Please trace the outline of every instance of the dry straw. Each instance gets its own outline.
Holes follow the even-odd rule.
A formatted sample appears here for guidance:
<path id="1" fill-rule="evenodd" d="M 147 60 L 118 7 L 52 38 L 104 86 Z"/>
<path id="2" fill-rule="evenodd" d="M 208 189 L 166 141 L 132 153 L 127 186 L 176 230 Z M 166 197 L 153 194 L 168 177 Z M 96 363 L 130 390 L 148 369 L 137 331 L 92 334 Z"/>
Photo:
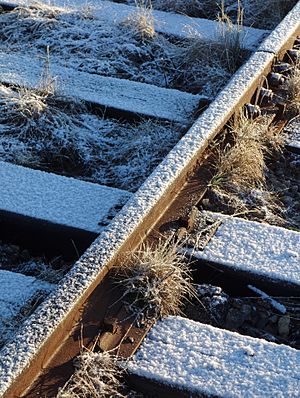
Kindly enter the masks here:
<path id="1" fill-rule="evenodd" d="M 169 315 L 176 315 L 180 314 L 183 303 L 190 297 L 195 296 L 195 291 L 192 283 L 191 272 L 185 261 L 184 254 L 179 252 L 181 245 L 177 243 L 176 244 L 172 238 L 164 241 L 161 240 L 157 246 L 153 247 L 146 245 L 139 251 L 132 255 L 130 260 L 115 269 L 115 275 L 116 281 L 124 290 L 123 299 L 128 305 L 131 311 L 138 316 L 157 319 L 165 317 Z"/>
<path id="2" fill-rule="evenodd" d="M 58 392 L 57 398 L 98 398 L 125 397 L 119 392 L 122 388 L 122 370 L 118 368 L 116 357 L 107 352 L 93 352 L 86 349 L 83 349 L 82 353 L 76 358 L 75 364 L 75 372 L 62 389 Z"/>

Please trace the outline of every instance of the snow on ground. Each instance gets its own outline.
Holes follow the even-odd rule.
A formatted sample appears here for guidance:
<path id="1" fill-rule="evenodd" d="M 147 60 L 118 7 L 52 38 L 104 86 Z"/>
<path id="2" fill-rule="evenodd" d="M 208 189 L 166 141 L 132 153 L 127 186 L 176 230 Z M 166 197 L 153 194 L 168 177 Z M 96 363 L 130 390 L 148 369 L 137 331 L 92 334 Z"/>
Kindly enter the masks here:
<path id="1" fill-rule="evenodd" d="M 52 6 L 64 8 L 71 10 L 80 10 L 86 18 L 104 19 L 108 22 L 121 24 L 133 15 L 138 14 L 148 16 L 149 19 L 153 19 L 154 28 L 157 33 L 161 33 L 181 39 L 194 38 L 192 37 L 200 38 L 204 41 L 209 42 L 219 41 L 220 37 L 220 24 L 213 18 L 214 20 L 199 18 L 192 18 L 185 15 L 160 11 L 155 10 L 142 4 L 137 3 L 132 6 L 120 3 L 114 3 L 110 1 L 89 1 L 88 4 L 83 2 L 74 0 L 46 0 L 42 3 Z M 246 49 L 253 50 L 269 31 L 247 27 L 234 27 L 233 31 L 240 29 L 241 33 L 240 38 L 242 46 Z M 34 1 L 19 0 L 14 3 L 22 5 L 34 5 Z"/>
<path id="2" fill-rule="evenodd" d="M 202 260 L 207 260 L 220 264 L 226 268 L 253 274 L 278 282 L 300 286 L 300 233 L 282 228 L 256 222 L 252 222 L 216 213 L 206 213 L 215 218 L 222 221 L 215 234 L 205 247 L 203 251 L 193 251 L 194 256 Z"/>
<path id="3" fill-rule="evenodd" d="M 256 339 L 220 329 L 179 317 L 170 317 L 156 323 L 135 355 L 133 360 L 128 363 L 128 372 L 166 384 L 174 388 L 186 390 L 191 394 L 201 394 L 229 398 L 251 397 L 272 398 L 298 397 L 300 386 L 299 368 L 300 364 L 300 352 L 287 346 L 267 342 L 262 339 Z"/>
<path id="4" fill-rule="evenodd" d="M 30 308 L 29 301 L 34 298 L 37 294 L 48 293 L 52 290 L 53 285 L 29 276 L 25 276 L 21 274 L 4 270 L 0 270 L 0 283 L 1 287 L 0 306 L 0 347 L 5 340 L 9 337 L 13 330 L 19 326 L 21 321 L 20 314 L 21 309 L 29 305 L 28 312 Z"/>
<path id="5" fill-rule="evenodd" d="M 273 29 L 281 20 L 284 16 L 297 2 L 297 0 L 240 0 L 239 4 L 236 0 L 218 0 L 214 1 L 208 0 L 151 0 L 152 6 L 156 9 L 176 12 L 194 17 L 208 18 L 214 20 L 221 14 L 222 5 L 224 7 L 224 11 L 233 21 L 237 21 L 238 11 L 238 3 L 243 11 L 243 21 L 246 26 L 253 26 L 266 29 Z M 123 0 L 124 3 L 134 5 L 137 0 Z M 140 0 L 144 4 L 149 4 L 150 0 Z"/>
<path id="6" fill-rule="evenodd" d="M 112 119 L 107 119 L 91 114 L 83 104 L 67 97 L 54 95 L 48 93 L 22 89 L 13 90 L 0 85 L 0 160 L 68 175 L 72 175 L 89 181 L 133 191 L 135 191 L 158 163 L 180 138 L 185 127 L 172 123 L 147 120 L 130 124 Z"/>
<path id="7" fill-rule="evenodd" d="M 296 118 L 292 119 L 292 121 L 288 123 L 289 124 L 285 127 L 284 132 L 286 135 L 286 141 L 287 145 L 296 148 L 300 151 L 300 115 Z"/>
<path id="8" fill-rule="evenodd" d="M 1 211 L 20 214 L 37 219 L 97 233 L 101 231 L 101 222 L 104 222 L 114 207 L 122 205 L 128 198 L 128 193 L 120 190 L 86 182 L 81 181 L 36 170 L 29 169 L 3 162 L 0 162 L 0 186 L 2 187 L 0 205 Z"/>
<path id="9" fill-rule="evenodd" d="M 250 86 L 254 85 L 260 75 L 273 62 L 273 55 L 269 53 L 260 53 L 253 55 L 231 80 L 226 88 L 200 117 L 189 131 L 160 164 L 135 195 L 129 201 L 109 226 L 79 260 L 63 280 L 52 297 L 45 301 L 17 335 L 15 341 L 7 345 L 1 352 L 0 371 L 4 375 L 1 379 L 0 388 L 0 393 L 4 394 L 8 390 L 15 380 L 34 359 L 45 340 L 49 338 L 52 332 L 65 318 L 79 298 L 89 290 L 100 273 L 104 271 L 108 263 L 113 260 L 116 253 L 126 242 L 131 233 L 142 225 L 146 218 L 153 213 L 154 206 L 161 200 L 161 195 L 174 187 L 174 183 L 182 176 L 189 162 L 196 157 L 199 153 L 215 135 L 230 116 L 229 109 L 238 105 Z"/>
<path id="10" fill-rule="evenodd" d="M 97 19 L 89 18 L 79 11 L 66 10 L 38 6 L 28 9 L 23 8 L 0 15 L 1 29 L 1 41 L 0 50 L 9 52 L 18 51 L 26 53 L 30 52 L 33 59 L 45 56 L 45 49 L 49 48 L 51 64 L 64 66 L 97 75 L 114 77 L 156 85 L 160 87 L 175 88 L 212 97 L 223 87 L 235 69 L 239 66 L 242 59 L 245 54 L 241 52 L 237 56 L 234 48 L 227 48 L 225 55 L 224 46 L 211 43 L 205 43 L 200 36 L 190 40 L 171 40 L 159 33 L 149 37 L 146 29 L 151 28 L 146 21 L 146 26 L 138 28 L 138 24 L 134 18 L 124 23 L 114 23 L 99 15 Z M 237 58 L 234 65 L 228 61 L 228 52 L 231 58 Z"/>

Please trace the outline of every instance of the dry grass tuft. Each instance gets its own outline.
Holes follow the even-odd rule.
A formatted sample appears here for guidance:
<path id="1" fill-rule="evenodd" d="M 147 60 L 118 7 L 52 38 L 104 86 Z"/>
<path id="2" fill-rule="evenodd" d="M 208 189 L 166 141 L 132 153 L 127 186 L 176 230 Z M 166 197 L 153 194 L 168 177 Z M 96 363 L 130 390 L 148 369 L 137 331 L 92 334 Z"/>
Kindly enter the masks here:
<path id="1" fill-rule="evenodd" d="M 7 103 L 8 108 L 13 111 L 20 114 L 20 116 L 26 119 L 36 119 L 46 110 L 47 106 L 47 94 L 36 92 L 25 88 L 21 88 L 16 94 L 15 96 L 12 95 Z"/>
<path id="2" fill-rule="evenodd" d="M 268 29 L 273 29 L 283 18 L 297 2 L 297 0 L 243 0 L 243 5 L 246 18 L 247 25 Z M 232 0 L 229 1 L 232 3 Z M 225 1 L 228 2 L 228 0 Z"/>
<path id="3" fill-rule="evenodd" d="M 242 28 L 243 14 L 240 7 L 238 10 L 238 24 L 234 25 L 231 20 L 225 13 L 223 7 L 219 19 L 218 30 L 216 33 L 217 36 L 215 42 L 205 42 L 193 27 L 189 27 L 191 39 L 178 43 L 178 47 L 174 49 L 174 54 L 170 57 L 175 60 L 176 70 L 180 72 L 179 77 L 182 81 L 182 86 L 192 92 L 196 92 L 195 88 L 202 91 L 208 81 L 210 89 L 209 95 L 215 96 L 222 86 L 221 82 L 229 78 L 237 69 L 241 64 L 247 54 L 243 46 L 243 35 Z"/>
<path id="4" fill-rule="evenodd" d="M 290 76 L 286 79 L 285 84 L 285 88 L 287 92 L 289 104 L 288 105 L 288 111 L 292 112 L 293 117 L 299 115 L 300 111 L 300 65 L 297 65 L 294 69 Z"/>
<path id="5" fill-rule="evenodd" d="M 62 389 L 58 393 L 57 398 L 100 398 L 125 397 L 119 392 L 122 387 L 121 376 L 122 378 L 122 371 L 118 368 L 116 358 L 108 353 L 109 352 L 97 353 L 84 349 L 80 356 L 76 358 L 75 367 L 76 369 L 74 374 Z"/>
<path id="6" fill-rule="evenodd" d="M 162 318 L 171 315 L 177 315 L 181 313 L 181 308 L 185 300 L 195 295 L 194 288 L 192 282 L 191 273 L 185 261 L 183 254 L 179 253 L 180 245 L 169 239 L 169 240 L 159 242 L 158 246 L 154 247 L 145 246 L 138 252 L 133 255 L 129 262 L 115 269 L 117 283 L 121 285 L 124 290 L 123 298 L 128 301 L 129 309 L 138 316 L 154 319 Z"/>
<path id="7" fill-rule="evenodd" d="M 281 150 L 284 141 L 282 137 L 278 136 L 274 127 L 270 124 L 271 120 L 268 116 L 260 116 L 255 119 L 247 118 L 244 113 L 240 112 L 232 121 L 228 130 L 232 140 L 230 143 L 219 145 L 216 150 L 218 158 L 216 168 L 217 172 L 211 183 L 211 188 L 214 193 L 217 202 L 224 203 L 229 207 L 234 214 L 252 214 L 269 222 L 279 224 L 283 224 L 282 214 L 283 210 L 281 204 L 273 193 L 269 190 L 266 178 L 268 171 L 266 163 L 267 159 L 273 154 Z"/>
<path id="8" fill-rule="evenodd" d="M 218 15 L 219 29 L 218 41 L 223 49 L 222 57 L 224 60 L 228 70 L 232 73 L 236 70 L 240 63 L 243 56 L 244 51 L 243 46 L 243 34 L 242 30 L 243 26 L 243 10 L 240 3 L 240 0 L 237 0 L 237 8 L 236 23 L 234 24 L 229 16 L 225 13 L 224 3 L 222 2 L 220 15 Z"/>
<path id="9" fill-rule="evenodd" d="M 241 111 L 233 120 L 229 128 L 230 134 L 232 134 L 233 144 L 227 144 L 224 149 L 219 154 L 219 158 L 217 167 L 218 171 L 214 181 L 221 182 L 223 186 L 238 192 L 239 191 L 261 188 L 265 185 L 265 173 L 266 169 L 265 160 L 266 156 L 270 153 L 271 148 L 279 149 L 282 144 L 280 137 L 276 136 L 275 131 L 270 125 L 270 120 L 267 116 L 262 116 L 255 119 L 247 118 Z"/>
<path id="10" fill-rule="evenodd" d="M 148 40 L 153 39 L 156 35 L 154 23 L 154 17 L 153 15 L 151 1 L 148 2 L 144 0 L 135 0 L 136 7 L 136 11 L 129 16 L 125 22 L 125 25 L 131 27 L 137 36 L 143 40 Z"/>

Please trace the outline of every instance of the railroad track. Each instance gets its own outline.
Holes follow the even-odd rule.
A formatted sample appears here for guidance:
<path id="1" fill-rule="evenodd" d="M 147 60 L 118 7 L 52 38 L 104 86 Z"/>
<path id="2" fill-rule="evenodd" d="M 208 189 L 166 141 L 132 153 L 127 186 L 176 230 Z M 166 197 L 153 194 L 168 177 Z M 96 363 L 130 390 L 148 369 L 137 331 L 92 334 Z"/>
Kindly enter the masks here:
<path id="1" fill-rule="evenodd" d="M 121 358 L 135 357 L 126 362 L 128 388 L 153 396 L 287 396 L 299 396 L 299 281 L 300 251 L 299 216 L 299 91 L 291 91 L 291 81 L 296 82 L 299 59 L 300 8 L 299 2 L 274 30 L 226 27 L 215 22 L 155 11 L 153 24 L 148 9 L 137 10 L 124 4 L 104 2 L 101 7 L 65 10 L 57 0 L 52 7 L 16 8 L 19 3 L 3 3 L 0 57 L 1 95 L 1 161 L 1 281 L 3 288 L 1 316 L 0 393 L 3 397 L 54 396 L 74 372 L 74 361 L 83 347 L 98 352 L 113 352 Z M 131 313 L 133 293 L 124 301 L 125 278 L 116 284 L 115 272 L 140 245 L 159 248 L 165 238 L 170 246 L 175 245 L 192 270 L 196 289 L 183 309 L 184 317 L 172 316 L 158 321 Z M 230 183 L 242 173 L 224 167 L 239 147 L 247 145 L 253 153 L 265 152 L 267 173 L 250 183 L 248 178 L 256 169 L 247 169 L 247 178 L 233 188 Z M 192 68 L 191 52 L 200 47 L 202 53 L 213 51 L 222 58 L 227 37 L 236 39 L 237 35 L 244 45 L 233 65 L 229 46 L 230 65 L 204 59 L 197 70 Z M 241 130 L 248 122 L 251 127 L 246 131 L 272 132 L 267 142 L 259 136 L 243 138 Z M 117 55 L 126 59 L 122 65 L 115 63 L 111 39 L 117 42 Z M 269 198 L 271 188 L 281 192 L 281 200 Z M 209 68 L 213 69 L 214 86 L 207 84 Z M 89 26 L 96 30 L 96 39 L 86 32 Z M 97 39 L 106 32 L 107 43 Z M 125 45 L 116 39 L 124 33 Z M 199 71 L 206 72 L 205 79 L 200 80 Z M 194 72 L 186 74 L 188 64 Z M 140 140 L 141 130 L 147 136 Z M 284 144 L 278 139 L 285 134 Z M 189 61 L 182 64 L 183 55 Z"/>

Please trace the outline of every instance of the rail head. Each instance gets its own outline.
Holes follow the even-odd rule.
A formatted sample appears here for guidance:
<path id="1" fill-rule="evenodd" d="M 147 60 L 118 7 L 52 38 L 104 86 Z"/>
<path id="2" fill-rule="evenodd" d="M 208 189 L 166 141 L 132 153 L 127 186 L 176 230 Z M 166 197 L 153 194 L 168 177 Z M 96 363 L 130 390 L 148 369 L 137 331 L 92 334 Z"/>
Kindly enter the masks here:
<path id="1" fill-rule="evenodd" d="M 141 187 L 107 228 L 77 262 L 56 289 L 31 317 L 26 321 L 14 340 L 7 344 L 0 353 L 0 397 L 19 397 L 24 391 L 24 380 L 33 380 L 46 363 L 68 331 L 70 332 L 79 315 L 75 315 L 106 274 L 118 256 L 127 251 L 132 250 L 140 243 L 157 220 L 164 212 L 175 197 L 179 187 L 183 185 L 187 174 L 211 141 L 233 114 L 236 109 L 251 98 L 262 77 L 269 72 L 275 58 L 300 32 L 300 1 L 296 6 L 250 58 L 236 73 L 210 106 L 197 120 L 190 129 Z M 270 41 L 272 37 L 281 38 L 271 50 Z"/>

